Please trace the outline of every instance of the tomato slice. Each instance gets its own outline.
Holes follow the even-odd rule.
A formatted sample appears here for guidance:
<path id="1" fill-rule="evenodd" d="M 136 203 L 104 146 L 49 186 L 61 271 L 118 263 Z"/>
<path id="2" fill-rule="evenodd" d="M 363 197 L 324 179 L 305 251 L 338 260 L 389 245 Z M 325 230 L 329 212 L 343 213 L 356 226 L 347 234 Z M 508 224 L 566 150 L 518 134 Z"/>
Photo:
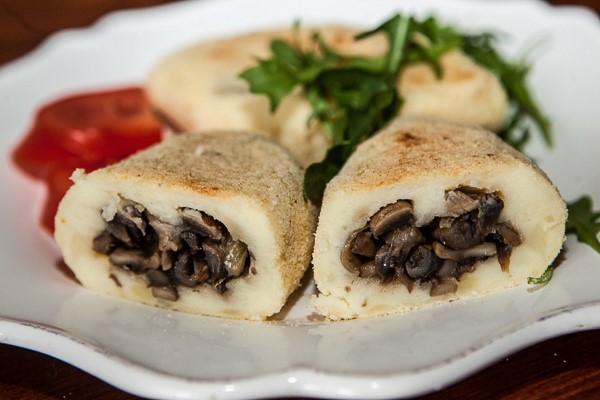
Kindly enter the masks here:
<path id="1" fill-rule="evenodd" d="M 129 88 L 115 91 L 82 95 L 65 99 L 50 105 L 40 112 L 39 119 L 41 127 L 51 135 L 54 141 L 67 151 L 77 155 L 82 159 L 89 162 L 97 162 L 98 160 L 119 159 L 153 143 L 160 137 L 162 126 L 152 112 L 151 108 L 142 90 L 138 88 Z"/>
<path id="2" fill-rule="evenodd" d="M 45 181 L 49 190 L 41 224 L 52 233 L 54 224 L 53 220 L 57 205 L 71 183 L 68 179 L 74 168 L 83 168 L 88 172 L 107 165 L 160 141 L 162 136 L 163 126 L 153 112 L 142 88 L 134 87 L 120 89 L 69 96 L 50 103 L 40 109 L 30 130 L 26 136 L 13 152 L 13 161 L 28 175 Z"/>
<path id="3" fill-rule="evenodd" d="M 44 179 L 50 169 L 68 164 L 76 167 L 82 164 L 93 165 L 106 165 L 160 140 L 162 129 L 160 121 L 156 118 L 142 89 L 134 87 L 122 89 L 77 95 L 61 99 L 44 106 L 37 114 L 33 127 L 23 141 L 14 151 L 13 158 L 26 172 L 35 177 Z"/>

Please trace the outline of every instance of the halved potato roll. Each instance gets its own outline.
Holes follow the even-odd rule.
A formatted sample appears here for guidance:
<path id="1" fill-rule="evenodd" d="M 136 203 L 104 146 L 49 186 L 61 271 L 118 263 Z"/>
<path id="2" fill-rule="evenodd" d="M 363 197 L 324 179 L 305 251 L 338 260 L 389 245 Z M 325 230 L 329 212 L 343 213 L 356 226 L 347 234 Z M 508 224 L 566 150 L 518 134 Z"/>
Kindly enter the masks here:
<path id="1" fill-rule="evenodd" d="M 526 283 L 528 277 L 540 276 L 560 251 L 565 235 L 566 207 L 557 189 L 539 168 L 492 133 L 482 129 L 432 120 L 401 118 L 359 146 L 340 172 L 327 186 L 317 227 L 313 260 L 316 283 L 320 294 L 311 300 L 316 312 L 332 319 L 367 317 L 407 311 L 462 298 L 471 297 Z"/>
<path id="2" fill-rule="evenodd" d="M 222 131 L 214 133 L 193 133 L 177 136 L 114 165 L 86 174 L 81 171 L 74 173 L 75 183 L 62 200 L 56 218 L 55 237 L 65 260 L 83 286 L 99 292 L 165 308 L 198 314 L 245 319 L 263 319 L 279 311 L 289 295 L 298 285 L 310 262 L 316 216 L 315 209 L 304 200 L 302 192 L 302 170 L 283 147 L 263 137 L 247 133 Z"/>

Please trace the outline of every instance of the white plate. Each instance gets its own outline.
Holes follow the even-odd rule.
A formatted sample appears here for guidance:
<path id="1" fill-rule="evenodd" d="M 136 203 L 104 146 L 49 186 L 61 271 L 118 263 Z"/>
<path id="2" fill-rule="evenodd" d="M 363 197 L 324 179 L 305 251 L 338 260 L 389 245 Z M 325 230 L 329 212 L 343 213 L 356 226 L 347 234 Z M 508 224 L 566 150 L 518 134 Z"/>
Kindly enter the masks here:
<path id="1" fill-rule="evenodd" d="M 0 342 L 31 348 L 61 358 L 125 391 L 152 398 L 214 398 L 233 399 L 280 396 L 302 396 L 348 398 L 387 398 L 417 395 L 446 386 L 525 346 L 562 333 L 600 327 L 600 256 L 587 247 L 569 239 L 565 259 L 548 286 L 536 291 L 521 288 L 469 301 L 458 302 L 414 314 L 359 321 L 320 323 L 306 320 L 306 298 L 313 289 L 307 284 L 280 321 L 265 323 L 240 322 L 178 314 L 102 296 L 84 290 L 56 266 L 60 256 L 50 239 L 36 227 L 42 196 L 42 187 L 11 168 L 7 155 L 27 129 L 38 106 L 70 92 L 142 83 L 151 67 L 165 54 L 200 39 L 272 26 L 287 26 L 297 19 L 313 24 L 336 22 L 372 27 L 397 10 L 423 16 L 433 12 L 445 21 L 473 30 L 496 30 L 508 33 L 504 48 L 511 56 L 540 43 L 533 55 L 536 64 L 531 77 L 537 95 L 554 122 L 557 146 L 549 152 L 537 142 L 530 149 L 569 201 L 586 192 L 600 202 L 599 124 L 600 84 L 600 30 L 595 15 L 578 9 L 555 9 L 538 2 L 398 0 L 385 2 L 310 0 L 300 2 L 223 0 L 176 3 L 158 8 L 114 14 L 89 29 L 58 33 L 31 55 L 0 69 L 0 147 L 2 151 L 2 185 L 0 239 Z"/>

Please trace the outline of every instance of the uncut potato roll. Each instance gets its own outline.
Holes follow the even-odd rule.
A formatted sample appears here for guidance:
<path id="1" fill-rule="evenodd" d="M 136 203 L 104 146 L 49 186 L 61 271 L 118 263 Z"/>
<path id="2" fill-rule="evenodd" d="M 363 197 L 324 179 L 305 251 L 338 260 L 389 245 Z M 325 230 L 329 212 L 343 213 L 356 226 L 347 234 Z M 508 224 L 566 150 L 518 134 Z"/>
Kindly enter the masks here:
<path id="1" fill-rule="evenodd" d="M 540 276 L 557 256 L 564 240 L 567 213 L 564 201 L 548 177 L 528 159 L 504 143 L 494 134 L 482 129 L 433 120 L 400 118 L 359 146 L 340 172 L 327 186 L 317 227 L 313 259 L 315 279 L 319 293 L 310 300 L 316 312 L 331 319 L 346 319 L 376 316 L 413 310 L 497 291 L 527 283 L 527 278 Z"/>
<path id="2" fill-rule="evenodd" d="M 164 308 L 197 314 L 240 319 L 262 320 L 280 311 L 290 293 L 299 286 L 300 280 L 310 262 L 317 211 L 303 199 L 302 184 L 303 174 L 296 161 L 279 145 L 264 137 L 248 133 L 223 131 L 210 133 L 192 133 L 176 136 L 118 163 L 87 174 L 78 170 L 73 176 L 74 183 L 61 202 L 56 217 L 55 238 L 66 262 L 83 286 L 98 292 Z"/>
<path id="3" fill-rule="evenodd" d="M 153 69 L 145 86 L 150 102 L 180 130 L 237 129 L 251 130 L 273 138 L 288 148 L 304 166 L 323 159 L 330 142 L 315 119 L 306 124 L 313 111 L 301 91 L 297 90 L 284 99 L 275 113 L 271 112 L 266 96 L 250 93 L 247 83 L 238 76 L 242 71 L 257 64 L 258 60 L 270 57 L 270 42 L 276 38 L 297 42 L 292 28 L 250 33 L 199 42 L 165 57 Z M 402 115 L 423 116 L 442 118 L 462 123 L 481 126 L 491 129 L 499 129 L 506 119 L 508 108 L 506 93 L 495 76 L 459 51 L 451 51 L 442 56 L 440 61 L 444 74 L 439 80 L 430 66 L 424 63 L 414 63 L 405 67 L 398 78 L 398 89 L 403 98 Z M 353 38 L 360 30 L 332 25 L 301 29 L 298 36 L 303 47 L 308 49 L 312 33 L 318 31 L 330 46 L 341 53 L 372 57 L 384 55 L 388 45 L 382 34 L 357 41 Z"/>

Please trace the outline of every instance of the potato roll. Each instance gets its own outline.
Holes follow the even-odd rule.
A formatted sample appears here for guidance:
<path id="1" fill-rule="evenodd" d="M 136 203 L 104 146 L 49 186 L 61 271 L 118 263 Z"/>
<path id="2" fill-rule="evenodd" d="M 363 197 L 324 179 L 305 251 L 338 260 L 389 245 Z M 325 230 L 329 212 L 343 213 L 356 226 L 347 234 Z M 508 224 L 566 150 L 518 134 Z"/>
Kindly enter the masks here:
<path id="1" fill-rule="evenodd" d="M 527 278 L 540 276 L 560 252 L 565 234 L 566 206 L 557 189 L 543 171 L 492 133 L 483 129 L 427 119 L 401 118 L 359 146 L 338 175 L 327 185 L 317 228 L 313 258 L 315 280 L 320 293 L 311 300 L 316 312 L 332 319 L 345 319 L 375 316 L 407 311 L 484 294 L 527 283 Z"/>
<path id="2" fill-rule="evenodd" d="M 191 133 L 170 138 L 121 162 L 87 174 L 77 170 L 73 177 L 75 182 L 61 202 L 56 217 L 55 238 L 66 262 L 83 286 L 98 292 L 164 308 L 205 315 L 243 319 L 261 320 L 278 312 L 299 283 L 310 262 L 316 216 L 315 208 L 304 200 L 302 189 L 302 171 L 295 160 L 279 145 L 264 137 L 248 133 L 223 131 L 210 133 Z"/>
<path id="3" fill-rule="evenodd" d="M 146 88 L 150 101 L 180 130 L 235 129 L 251 130 L 273 138 L 288 148 L 304 166 L 322 160 L 331 142 L 315 119 L 307 125 L 312 109 L 299 89 L 284 99 L 276 112 L 271 114 L 267 97 L 250 93 L 247 84 L 238 76 L 242 71 L 256 64 L 258 59 L 269 58 L 269 43 L 277 38 L 295 42 L 294 30 L 290 28 L 251 33 L 200 42 L 167 56 L 156 65 L 149 77 Z M 401 115 L 443 118 L 462 123 L 498 129 L 504 124 L 508 109 L 507 96 L 499 81 L 491 72 L 480 66 L 459 51 L 450 51 L 441 57 L 443 76 L 438 80 L 430 66 L 424 63 L 414 63 L 405 67 L 398 80 L 398 89 L 404 100 Z M 298 36 L 302 47 L 308 47 L 312 32 L 318 31 L 330 46 L 341 53 L 373 57 L 383 55 L 388 45 L 382 34 L 358 41 L 353 38 L 360 30 L 332 25 L 301 29 Z"/>

